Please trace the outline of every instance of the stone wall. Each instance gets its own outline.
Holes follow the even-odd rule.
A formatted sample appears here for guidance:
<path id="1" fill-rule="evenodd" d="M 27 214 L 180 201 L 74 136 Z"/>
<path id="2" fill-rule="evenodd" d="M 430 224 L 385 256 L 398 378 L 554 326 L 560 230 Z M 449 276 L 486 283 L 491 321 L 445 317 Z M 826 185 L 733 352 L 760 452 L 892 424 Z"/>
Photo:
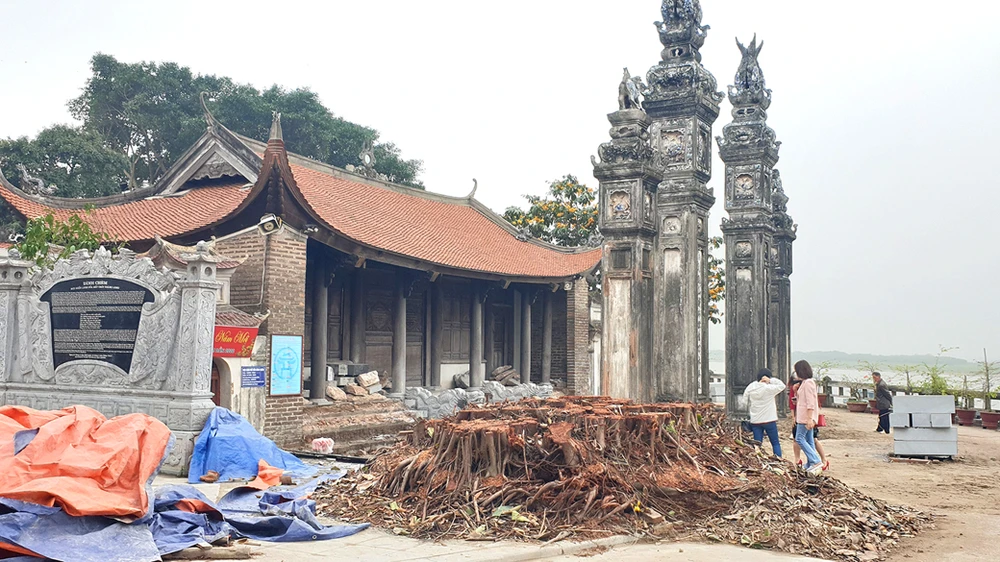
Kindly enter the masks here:
<path id="1" fill-rule="evenodd" d="M 0 367 L 0 403 L 50 410 L 75 405 L 89 406 L 109 417 L 131 413 L 144 413 L 162 420 L 177 438 L 162 470 L 165 474 L 186 475 L 194 440 L 214 406 L 210 389 L 213 335 L 217 289 L 215 262 L 201 242 L 196 253 L 186 255 L 187 269 L 183 275 L 157 270 L 151 261 L 124 249 L 117 257 L 101 247 L 92 257 L 87 251 L 76 252 L 68 259 L 57 261 L 51 269 L 28 269 L 31 265 L 0 249 L 0 279 L 17 281 L 0 284 L 0 301 L 6 314 L 0 317 L 0 338 L 4 359 Z M 99 278 L 101 283 L 126 282 L 150 291 L 152 301 L 142 305 L 131 361 L 123 366 L 79 352 L 70 360 L 54 361 L 50 306 L 44 299 L 47 292 L 57 284 Z"/>
<path id="2" fill-rule="evenodd" d="M 591 388 L 591 379 L 592 367 L 590 363 L 591 355 L 589 351 L 590 341 L 590 300 L 588 283 L 582 279 L 574 282 L 572 288 L 565 292 L 566 298 L 566 316 L 555 318 L 565 318 L 565 325 L 566 343 L 564 348 L 566 353 L 567 385 L 566 393 L 576 395 L 589 395 L 594 393 L 598 390 Z"/>
<path id="3" fill-rule="evenodd" d="M 551 385 L 530 383 L 507 387 L 494 381 L 485 381 L 481 389 L 453 389 L 435 392 L 419 387 L 407 388 L 404 400 L 406 407 L 426 419 L 435 419 L 449 416 L 471 404 L 495 403 L 520 400 L 526 398 L 549 398 L 554 390 Z"/>

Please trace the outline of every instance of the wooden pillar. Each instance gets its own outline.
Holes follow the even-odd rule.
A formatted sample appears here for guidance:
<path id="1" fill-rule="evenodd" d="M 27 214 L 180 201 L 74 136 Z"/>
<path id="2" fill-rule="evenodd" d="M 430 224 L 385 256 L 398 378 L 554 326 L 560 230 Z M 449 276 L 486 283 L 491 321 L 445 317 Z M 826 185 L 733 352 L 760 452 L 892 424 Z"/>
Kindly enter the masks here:
<path id="1" fill-rule="evenodd" d="M 314 401 L 326 400 L 326 386 L 328 339 L 329 311 L 329 282 L 326 265 L 318 258 L 313 265 L 312 287 L 313 291 L 312 297 L 311 358 L 310 399 Z"/>
<path id="2" fill-rule="evenodd" d="M 398 272 L 397 276 L 394 297 L 394 305 L 392 349 L 392 386 L 391 391 L 393 395 L 402 396 L 405 392 L 406 372 L 406 287 L 408 280 L 404 278 L 404 274 Z"/>
<path id="3" fill-rule="evenodd" d="M 352 277 L 352 284 L 350 292 L 351 299 L 350 350 L 350 361 L 356 364 L 362 363 L 363 357 L 365 334 L 365 296 L 363 284 L 363 269 L 356 268 Z"/>
<path id="4" fill-rule="evenodd" d="M 430 374 L 430 387 L 441 388 L 441 368 L 443 352 L 443 314 L 444 302 L 443 291 L 440 282 L 434 282 L 431 287 L 431 305 L 432 315 L 430 336 L 431 340 L 430 359 L 431 363 Z"/>
<path id="5" fill-rule="evenodd" d="M 478 282 L 473 281 L 473 286 L 471 291 L 470 324 L 469 384 L 471 388 L 481 388 L 484 380 L 483 367 L 483 316 L 482 289 Z"/>
<path id="6" fill-rule="evenodd" d="M 553 315 L 553 300 L 554 294 L 550 291 L 546 291 L 544 296 L 543 311 L 543 330 L 542 353 L 541 378 L 541 383 L 551 383 L 552 352 L 552 337 Z"/>
<path id="7" fill-rule="evenodd" d="M 495 365 L 495 319 L 493 303 L 488 298 L 484 304 L 484 318 L 485 350 L 486 368 L 484 377 L 489 377 L 499 365 Z"/>
<path id="8" fill-rule="evenodd" d="M 531 366 L 531 307 L 533 297 L 530 290 L 525 289 L 521 291 L 521 320 L 520 369 L 521 383 L 527 383 L 531 382 L 530 374 Z"/>

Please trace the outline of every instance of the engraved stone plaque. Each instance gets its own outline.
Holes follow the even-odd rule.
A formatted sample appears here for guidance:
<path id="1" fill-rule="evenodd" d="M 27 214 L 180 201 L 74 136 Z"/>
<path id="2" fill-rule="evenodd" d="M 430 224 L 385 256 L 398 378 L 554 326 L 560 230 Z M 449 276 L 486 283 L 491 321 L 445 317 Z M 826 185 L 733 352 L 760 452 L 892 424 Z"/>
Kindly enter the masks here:
<path id="1" fill-rule="evenodd" d="M 133 282 L 112 278 L 92 278 L 70 279 L 56 283 L 39 299 L 50 304 L 52 349 L 55 368 L 70 361 L 81 360 L 101 361 L 113 364 L 125 372 L 130 371 L 143 304 L 154 302 L 154 295 L 149 289 Z"/>

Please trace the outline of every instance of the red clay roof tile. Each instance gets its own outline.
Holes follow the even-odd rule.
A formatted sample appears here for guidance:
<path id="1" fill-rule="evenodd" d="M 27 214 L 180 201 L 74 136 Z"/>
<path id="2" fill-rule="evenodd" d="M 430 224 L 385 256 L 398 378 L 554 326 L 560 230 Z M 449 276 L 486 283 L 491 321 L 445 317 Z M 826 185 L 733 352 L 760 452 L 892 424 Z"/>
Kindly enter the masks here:
<path id="1" fill-rule="evenodd" d="M 583 273 L 597 264 L 601 256 L 601 249 L 577 253 L 569 253 L 520 240 L 472 206 L 460 203 L 450 203 L 386 188 L 343 179 L 292 163 L 291 168 L 299 189 L 315 212 L 332 228 L 355 241 L 393 253 L 448 267 L 513 276 L 536 277 L 566 277 Z"/>
<path id="2" fill-rule="evenodd" d="M 121 204 L 93 209 L 87 217 L 87 221 L 96 230 L 103 232 L 116 240 L 127 241 L 148 240 L 158 236 L 175 236 L 196 230 L 212 223 L 236 209 L 250 192 L 242 188 L 246 181 L 237 183 L 200 187 L 179 195 L 164 197 L 153 197 Z M 53 208 L 19 195 L 0 185 L 0 195 L 20 213 L 31 219 L 53 214 L 56 219 L 63 220 L 74 214 L 84 215 L 85 211 Z"/>

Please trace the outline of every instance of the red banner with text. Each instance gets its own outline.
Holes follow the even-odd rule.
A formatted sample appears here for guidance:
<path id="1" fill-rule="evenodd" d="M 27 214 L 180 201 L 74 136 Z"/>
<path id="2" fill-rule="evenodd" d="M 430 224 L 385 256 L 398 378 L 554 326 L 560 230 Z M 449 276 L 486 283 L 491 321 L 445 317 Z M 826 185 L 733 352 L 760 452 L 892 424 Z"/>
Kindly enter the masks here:
<path id="1" fill-rule="evenodd" d="M 258 333 L 258 328 L 243 327 L 216 326 L 214 336 L 213 357 L 250 357 L 253 349 L 254 343 Z"/>

